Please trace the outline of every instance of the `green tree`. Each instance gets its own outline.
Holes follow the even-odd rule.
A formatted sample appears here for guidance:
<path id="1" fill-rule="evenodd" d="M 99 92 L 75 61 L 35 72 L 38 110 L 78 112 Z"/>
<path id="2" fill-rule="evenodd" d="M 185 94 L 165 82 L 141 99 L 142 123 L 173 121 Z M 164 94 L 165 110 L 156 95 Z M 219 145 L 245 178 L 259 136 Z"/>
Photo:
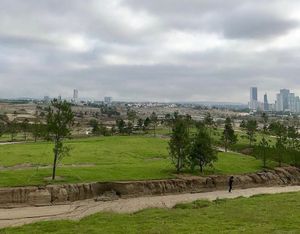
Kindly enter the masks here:
<path id="1" fill-rule="evenodd" d="M 130 120 L 127 124 L 126 131 L 128 135 L 131 135 L 133 132 L 134 126 L 132 122 Z"/>
<path id="2" fill-rule="evenodd" d="M 205 116 L 204 120 L 204 124 L 209 128 L 209 133 L 211 137 L 212 130 L 215 125 L 215 123 L 212 116 L 211 115 L 209 111 Z"/>
<path id="3" fill-rule="evenodd" d="M 263 167 L 266 168 L 267 166 L 267 162 L 269 154 L 271 150 L 269 143 L 266 139 L 267 138 L 263 137 L 260 142 L 258 146 L 256 148 L 257 152 L 257 156 L 258 154 L 259 158 L 261 158 L 263 163 Z"/>
<path id="4" fill-rule="evenodd" d="M 5 133 L 6 129 L 6 125 L 2 122 L 0 122 L 0 137 Z"/>
<path id="5" fill-rule="evenodd" d="M 127 116 L 128 120 L 132 122 L 133 123 L 134 123 L 136 118 L 137 118 L 137 113 L 133 110 L 128 109 L 127 112 Z"/>
<path id="6" fill-rule="evenodd" d="M 70 148 L 64 145 L 64 140 L 71 137 L 71 127 L 74 121 L 74 117 L 73 113 L 71 109 L 71 104 L 65 101 L 55 99 L 51 101 L 51 104 L 47 110 L 46 121 L 47 119 L 47 131 L 50 138 L 54 143 L 54 147 L 53 151 L 54 153 L 54 157 L 52 175 L 52 180 L 55 180 L 57 163 L 65 156 L 69 154 Z"/>
<path id="7" fill-rule="evenodd" d="M 225 152 L 227 152 L 228 148 L 233 145 L 236 144 L 237 140 L 237 136 L 234 131 L 232 124 L 231 118 L 229 117 L 227 117 L 225 121 L 225 123 L 224 130 L 222 135 L 221 140 L 223 143 L 224 149 L 225 147 Z"/>
<path id="8" fill-rule="evenodd" d="M 150 117 L 151 122 L 153 126 L 154 132 L 154 136 L 156 136 L 156 127 L 158 122 L 158 118 L 155 112 L 152 112 L 151 116 Z"/>
<path id="9" fill-rule="evenodd" d="M 92 129 L 92 134 L 97 135 L 99 134 L 100 130 L 98 121 L 94 119 L 92 119 L 91 121 L 90 119 L 89 125 Z"/>
<path id="10" fill-rule="evenodd" d="M 144 124 L 143 129 L 146 133 L 147 131 L 148 130 L 151 123 L 151 121 L 149 117 L 148 117 L 144 120 Z"/>
<path id="11" fill-rule="evenodd" d="M 116 121 L 116 125 L 120 134 L 121 134 L 125 133 L 126 129 L 126 124 L 124 120 L 120 118 L 121 119 L 117 119 Z"/>
<path id="12" fill-rule="evenodd" d="M 172 115 L 169 113 L 165 115 L 164 119 L 164 123 L 166 126 L 166 128 L 167 126 L 169 130 L 169 134 L 171 132 L 173 120 Z"/>
<path id="13" fill-rule="evenodd" d="M 16 136 L 17 136 L 18 130 L 19 129 L 16 120 L 12 120 L 14 121 L 9 121 L 7 124 L 7 131 L 10 135 L 12 143 L 14 141 Z"/>
<path id="14" fill-rule="evenodd" d="M 203 172 L 203 168 L 208 165 L 208 166 L 212 166 L 213 162 L 217 161 L 217 152 L 214 146 L 213 145 L 213 141 L 209 134 L 208 133 L 205 127 L 198 127 L 197 133 L 193 138 L 191 142 L 190 152 L 189 157 L 189 161 L 191 168 L 192 171 L 194 171 L 195 166 L 199 166 L 201 174 Z"/>
<path id="15" fill-rule="evenodd" d="M 26 120 L 25 118 L 21 124 L 21 128 L 23 132 L 24 136 L 24 140 L 27 141 L 27 135 L 29 131 L 29 121 L 26 117 Z"/>
<path id="16" fill-rule="evenodd" d="M 169 145 L 169 153 L 173 163 L 175 164 L 176 170 L 178 174 L 184 167 L 189 153 L 189 147 L 190 141 L 189 137 L 187 124 L 185 120 L 180 118 L 177 118 L 173 126 L 170 140 Z"/>
<path id="17" fill-rule="evenodd" d="M 143 128 L 144 123 L 143 119 L 139 118 L 137 124 L 139 130 L 142 130 Z"/>
<path id="18" fill-rule="evenodd" d="M 35 142 L 37 141 L 37 139 L 42 137 L 45 136 L 45 130 L 44 125 L 40 123 L 39 119 L 36 118 L 34 122 L 31 127 L 31 133 L 33 137 Z"/>
<path id="19" fill-rule="evenodd" d="M 287 134 L 288 150 L 290 155 L 292 159 L 293 165 L 296 166 L 298 165 L 300 150 L 299 151 L 300 145 L 299 138 L 299 134 L 297 130 L 294 126 L 289 126 L 287 130 Z"/>
<path id="20" fill-rule="evenodd" d="M 257 126 L 257 121 L 255 120 L 248 120 L 246 124 L 246 134 L 249 141 L 250 148 L 256 140 L 255 135 L 255 134 L 257 130 L 258 124 Z"/>

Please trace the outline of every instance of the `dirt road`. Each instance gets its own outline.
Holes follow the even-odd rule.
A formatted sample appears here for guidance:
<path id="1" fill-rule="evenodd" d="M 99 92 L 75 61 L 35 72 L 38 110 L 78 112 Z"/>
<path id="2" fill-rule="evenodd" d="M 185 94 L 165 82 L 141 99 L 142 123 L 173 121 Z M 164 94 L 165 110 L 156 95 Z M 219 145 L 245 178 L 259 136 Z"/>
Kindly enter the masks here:
<path id="1" fill-rule="evenodd" d="M 40 221 L 65 219 L 78 220 L 89 215 L 99 212 L 103 212 L 132 213 L 143 209 L 156 207 L 159 208 L 170 208 L 179 203 L 191 202 L 200 199 L 214 200 L 218 198 L 235 198 L 240 196 L 249 197 L 258 194 L 269 194 L 300 191 L 300 186 L 289 186 L 285 187 L 264 187 L 238 190 L 234 190 L 231 194 L 226 191 L 217 191 L 204 193 L 186 194 L 182 194 L 148 197 L 143 197 L 127 199 L 120 199 L 115 201 L 103 202 L 96 202 L 93 200 L 78 201 L 68 205 L 60 205 L 41 207 L 31 207 L 8 209 L 0 209 L 0 228 L 11 226 L 17 226 Z"/>

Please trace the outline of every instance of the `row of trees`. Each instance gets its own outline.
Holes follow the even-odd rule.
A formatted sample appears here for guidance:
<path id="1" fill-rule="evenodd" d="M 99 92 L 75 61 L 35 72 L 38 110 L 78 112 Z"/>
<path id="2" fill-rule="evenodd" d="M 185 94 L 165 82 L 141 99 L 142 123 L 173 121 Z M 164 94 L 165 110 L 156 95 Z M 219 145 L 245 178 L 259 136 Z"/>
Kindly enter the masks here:
<path id="1" fill-rule="evenodd" d="M 142 131 L 146 133 L 152 128 L 154 136 L 156 136 L 156 130 L 158 123 L 158 118 L 155 112 L 154 112 L 148 117 L 144 119 L 140 118 L 137 118 L 136 112 L 128 110 L 127 115 L 128 121 L 123 120 L 122 118 L 118 118 L 116 121 L 115 125 L 114 125 L 110 128 L 106 127 L 103 123 L 99 122 L 96 120 L 90 120 L 89 125 L 92 129 L 92 133 L 95 135 L 101 135 L 106 136 L 113 135 L 117 133 L 124 135 L 125 134 L 130 135 L 134 133 L 134 131 Z"/>
<path id="2" fill-rule="evenodd" d="M 7 134 L 10 136 L 11 141 L 15 140 L 18 133 L 22 133 L 23 137 L 24 140 L 27 141 L 29 134 L 33 137 L 35 141 L 40 138 L 45 137 L 46 133 L 46 125 L 37 120 L 33 123 L 30 123 L 28 119 L 24 119 L 22 122 L 18 122 L 14 120 L 10 121 L 6 120 L 7 121 L 0 122 L 0 136 L 4 136 L 2 135 Z"/>

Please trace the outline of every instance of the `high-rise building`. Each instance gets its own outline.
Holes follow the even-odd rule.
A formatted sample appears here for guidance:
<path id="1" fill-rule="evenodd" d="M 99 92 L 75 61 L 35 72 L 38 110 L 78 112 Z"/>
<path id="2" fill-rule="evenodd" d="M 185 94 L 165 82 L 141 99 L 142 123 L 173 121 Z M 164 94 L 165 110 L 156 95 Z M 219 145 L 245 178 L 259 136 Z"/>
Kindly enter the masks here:
<path id="1" fill-rule="evenodd" d="M 256 94 L 258 94 L 257 87 L 251 87 L 250 90 L 250 100 L 256 100 L 257 102 L 258 98 L 257 100 L 258 95 Z"/>
<path id="2" fill-rule="evenodd" d="M 75 102 L 75 104 L 78 100 L 79 95 L 78 94 L 78 90 L 76 89 L 74 89 L 73 94 L 73 102 Z"/>
<path id="3" fill-rule="evenodd" d="M 112 97 L 104 97 L 104 103 L 109 104 L 111 104 L 112 100 Z"/>
<path id="4" fill-rule="evenodd" d="M 263 107 L 264 111 L 269 111 L 269 106 L 267 94 L 265 94 L 264 97 L 264 109 Z"/>
<path id="5" fill-rule="evenodd" d="M 276 111 L 282 112 L 285 111 L 289 111 L 290 109 L 291 100 L 293 99 L 293 95 L 291 95 L 289 90 L 287 89 L 281 89 L 279 94 L 277 94 L 276 101 Z"/>
<path id="6" fill-rule="evenodd" d="M 257 110 L 258 106 L 258 94 L 257 87 L 251 87 L 250 90 L 250 96 L 249 109 L 252 110 Z"/>
<path id="7" fill-rule="evenodd" d="M 76 89 L 74 89 L 73 94 L 73 98 L 76 99 L 78 98 L 78 90 Z"/>

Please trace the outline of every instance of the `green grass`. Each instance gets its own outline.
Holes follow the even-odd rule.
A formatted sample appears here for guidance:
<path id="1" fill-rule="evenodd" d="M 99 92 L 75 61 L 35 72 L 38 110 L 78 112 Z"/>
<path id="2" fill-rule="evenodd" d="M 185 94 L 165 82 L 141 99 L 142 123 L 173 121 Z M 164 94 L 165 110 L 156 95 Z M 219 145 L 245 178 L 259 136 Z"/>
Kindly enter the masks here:
<path id="1" fill-rule="evenodd" d="M 158 179 L 165 178 L 175 178 L 174 167 L 171 162 L 168 155 L 168 140 L 159 138 L 136 136 L 115 136 L 111 137 L 90 138 L 73 140 L 68 142 L 68 145 L 72 147 L 71 155 L 63 159 L 62 163 L 68 167 L 58 168 L 57 175 L 62 177 L 62 181 L 57 182 L 66 183 L 100 181 L 133 180 Z M 51 165 L 53 156 L 52 151 L 52 144 L 44 142 L 32 143 L 12 145 L 0 145 L 0 166 L 12 166 L 21 164 L 44 165 Z M 235 174 L 253 172 L 261 169 L 261 162 L 249 156 L 233 153 L 219 153 L 219 161 L 215 163 L 215 169 L 206 169 L 205 174 Z M 32 185 L 45 184 L 45 178 L 51 176 L 51 168 L 43 169 L 37 167 L 35 168 L 14 170 L 0 170 L 0 186 L 9 186 Z M 80 167 L 69 166 L 72 164 L 92 164 L 92 166 Z"/>
<path id="2" fill-rule="evenodd" d="M 56 234 L 71 233 L 140 233 L 162 233 L 166 234 L 189 233 L 300 233 L 300 227 L 299 223 L 300 217 L 300 193 L 285 193 L 287 194 L 265 195 L 261 195 L 248 198 L 244 198 L 217 200 L 215 202 L 201 201 L 197 201 L 190 204 L 177 205 L 174 209 L 149 209 L 132 214 L 99 213 L 83 219 L 80 221 L 59 221 L 43 222 L 32 224 L 17 228 L 10 228 L 2 230 L 2 233 L 10 234 L 27 233 L 52 233 Z"/>

